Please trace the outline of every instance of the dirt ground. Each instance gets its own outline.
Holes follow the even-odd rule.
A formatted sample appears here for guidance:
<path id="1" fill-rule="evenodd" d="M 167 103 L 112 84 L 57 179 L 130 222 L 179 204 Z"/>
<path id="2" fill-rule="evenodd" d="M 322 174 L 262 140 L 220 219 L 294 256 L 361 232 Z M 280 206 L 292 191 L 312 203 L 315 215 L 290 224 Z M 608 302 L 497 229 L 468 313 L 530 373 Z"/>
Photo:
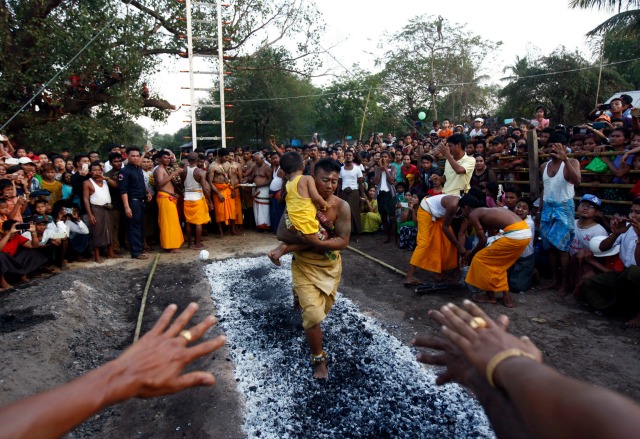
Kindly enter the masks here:
<path id="1" fill-rule="evenodd" d="M 0 346 L 4 365 L 0 370 L 0 404 L 4 405 L 22 397 L 64 383 L 115 357 L 132 342 L 143 292 L 154 258 L 144 261 L 127 259 L 113 260 L 101 265 L 93 263 L 72 264 L 72 270 L 34 281 L 7 293 L 0 293 Z M 484 307 L 491 316 L 505 312 L 511 319 L 511 331 L 519 335 L 528 335 L 543 350 L 546 361 L 567 375 L 618 391 L 640 402 L 640 349 L 638 345 L 640 330 L 624 329 L 624 316 L 598 316 L 573 301 L 555 299 L 550 291 L 536 289 L 526 293 L 526 303 L 517 303 L 515 310 L 492 304 Z M 178 395 L 150 400 L 134 400 L 105 410 L 69 434 L 70 438 L 113 437 L 242 438 L 242 397 L 236 390 L 233 368 L 226 347 L 194 363 L 193 369 L 212 370 L 218 381 L 213 388 L 189 390 Z M 403 342 L 408 342 L 415 334 L 434 332 L 437 326 L 427 318 L 427 311 L 450 301 L 458 303 L 471 295 L 464 288 L 454 287 L 446 291 L 418 294 L 402 285 L 402 276 L 347 249 L 343 254 L 344 265 L 341 292 L 354 301 L 362 311 L 384 323 L 386 329 Z M 201 304 L 196 320 L 215 311 L 209 285 L 195 250 L 176 255 L 161 254 L 149 292 L 141 330 L 146 331 L 169 303 L 177 303 L 181 309 L 192 300 Z M 212 258 L 221 259 L 243 256 L 262 255 L 276 243 L 274 235 L 246 232 L 244 236 L 219 239 L 209 236 L 205 241 Z M 352 243 L 354 247 L 401 270 L 406 270 L 411 253 L 383 243 L 380 235 L 367 235 Z M 435 282 L 427 273 L 419 272 L 418 277 L 428 282 Z"/>

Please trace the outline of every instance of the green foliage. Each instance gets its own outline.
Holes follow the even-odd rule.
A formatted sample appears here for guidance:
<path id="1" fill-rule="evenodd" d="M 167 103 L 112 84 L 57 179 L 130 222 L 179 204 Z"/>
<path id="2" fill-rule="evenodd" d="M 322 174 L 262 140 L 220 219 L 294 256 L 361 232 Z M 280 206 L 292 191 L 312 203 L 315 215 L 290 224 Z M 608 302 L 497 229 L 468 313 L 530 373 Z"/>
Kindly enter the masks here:
<path id="1" fill-rule="evenodd" d="M 619 72 L 625 82 L 631 84 L 631 88 L 635 90 L 640 89 L 640 61 L 628 61 L 640 58 L 640 40 L 635 36 L 631 35 L 607 34 L 605 39 L 604 52 L 604 59 L 605 63 L 618 63 L 611 67 Z"/>
<path id="2" fill-rule="evenodd" d="M 6 121 L 55 74 L 60 74 L 45 90 L 52 103 L 41 102 L 20 113 L 5 131 L 18 143 L 48 147 L 90 144 L 114 137 L 124 122 L 144 114 L 155 120 L 163 120 L 171 106 L 158 95 L 144 101 L 140 95 L 141 84 L 161 68 L 161 54 L 185 57 L 186 46 L 184 36 L 186 29 L 184 4 L 173 0 L 119 0 L 4 0 L 0 5 L 0 121 Z M 315 51 L 318 38 L 317 11 L 312 3 L 293 0 L 234 0 L 224 16 L 231 23 L 225 27 L 226 54 L 236 67 L 267 49 L 277 50 L 280 43 L 301 34 L 298 44 L 287 55 L 290 69 L 313 69 L 318 67 L 318 58 L 307 54 Z M 84 84 L 100 83 L 99 87 L 71 97 L 66 82 L 74 71 Z M 197 36 L 216 37 L 216 25 L 209 23 L 195 23 Z M 197 42 L 194 52 L 201 54 L 218 54 L 214 43 L 208 39 Z M 215 21 L 215 9 L 195 6 L 193 16 L 207 21 Z M 119 81 L 108 80 L 117 64 L 125 75 Z M 68 66 L 66 65 L 95 37 L 94 41 Z M 98 33 L 107 23 L 111 23 L 104 33 Z"/>
<path id="3" fill-rule="evenodd" d="M 481 85 L 482 80 L 487 79 L 481 73 L 483 63 L 491 60 L 493 50 L 501 44 L 485 40 L 469 31 L 463 26 L 451 23 L 441 17 L 419 16 L 414 18 L 400 31 L 391 37 L 393 48 L 386 55 L 384 60 L 385 68 L 382 74 L 382 81 L 391 101 L 404 116 L 413 121 L 418 120 L 417 111 L 419 107 L 430 107 L 434 110 L 428 86 L 431 81 L 438 87 L 435 96 L 438 117 L 469 117 L 489 109 L 489 88 Z M 440 111 L 440 105 L 444 103 L 444 111 Z"/>
<path id="4" fill-rule="evenodd" d="M 402 124 L 396 115 L 387 104 L 387 95 L 382 93 L 380 75 L 372 75 L 358 68 L 354 68 L 351 73 L 337 78 L 323 90 L 322 96 L 318 99 L 316 109 L 316 116 L 318 123 L 318 131 L 323 139 L 333 142 L 337 140 L 343 140 L 347 135 L 355 139 L 369 137 L 371 132 L 394 132 Z"/>
<path id="5" fill-rule="evenodd" d="M 607 33 L 620 35 L 633 36 L 637 37 L 640 33 L 640 0 L 571 0 L 568 5 L 573 8 L 592 9 L 613 12 L 615 15 L 605 21 L 586 34 L 590 36 L 607 34 Z"/>
<path id="6" fill-rule="evenodd" d="M 511 70 L 514 74 L 510 83 L 501 90 L 498 95 L 503 101 L 499 114 L 500 118 L 522 117 L 532 119 L 537 105 L 542 105 L 546 108 L 548 116 L 556 123 L 571 125 L 585 122 L 585 117 L 595 105 L 598 82 L 598 67 L 585 59 L 577 52 L 569 52 L 563 46 L 547 56 L 542 56 L 535 59 L 519 58 Z M 602 74 L 600 97 L 609 96 L 613 93 L 631 86 L 614 69 L 604 68 Z"/>

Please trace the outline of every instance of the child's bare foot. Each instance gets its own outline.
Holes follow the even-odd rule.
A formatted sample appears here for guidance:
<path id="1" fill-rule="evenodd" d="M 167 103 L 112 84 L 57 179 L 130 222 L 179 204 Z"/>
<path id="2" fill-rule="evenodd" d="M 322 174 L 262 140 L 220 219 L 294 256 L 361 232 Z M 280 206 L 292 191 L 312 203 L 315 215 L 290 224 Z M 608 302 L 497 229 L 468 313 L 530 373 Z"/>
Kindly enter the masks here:
<path id="1" fill-rule="evenodd" d="M 95 260 L 96 263 L 103 263 L 104 261 L 102 257 L 96 257 Z"/>
<path id="2" fill-rule="evenodd" d="M 284 243 L 279 245 L 268 253 L 268 256 L 272 263 L 277 266 L 281 266 L 280 258 L 283 256 L 285 249 Z"/>
<path id="3" fill-rule="evenodd" d="M 277 266 L 281 266 L 281 261 L 280 263 L 279 257 L 276 256 L 276 250 L 271 250 L 267 255 L 270 260 L 273 264 Z"/>

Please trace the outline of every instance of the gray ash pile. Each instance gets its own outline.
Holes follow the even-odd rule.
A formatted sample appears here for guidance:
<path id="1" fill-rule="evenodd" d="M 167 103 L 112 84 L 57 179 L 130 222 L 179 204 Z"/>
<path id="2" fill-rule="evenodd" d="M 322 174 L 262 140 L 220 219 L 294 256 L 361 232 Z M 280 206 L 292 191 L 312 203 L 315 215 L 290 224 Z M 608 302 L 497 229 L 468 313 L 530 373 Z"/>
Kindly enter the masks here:
<path id="1" fill-rule="evenodd" d="M 299 313 L 293 310 L 290 273 L 290 258 L 283 258 L 283 268 L 276 268 L 265 258 L 243 258 L 210 264 L 206 269 L 218 310 L 219 324 L 227 335 L 239 390 L 245 398 L 245 430 L 249 437 L 288 438 L 308 437 L 319 438 L 399 438 L 494 437 L 493 432 L 479 404 L 457 385 L 434 386 L 434 372 L 415 361 L 415 352 L 382 329 L 375 320 L 362 314 L 352 302 L 340 294 L 323 326 L 325 350 L 329 353 L 329 378 L 327 382 L 314 380 Z"/>

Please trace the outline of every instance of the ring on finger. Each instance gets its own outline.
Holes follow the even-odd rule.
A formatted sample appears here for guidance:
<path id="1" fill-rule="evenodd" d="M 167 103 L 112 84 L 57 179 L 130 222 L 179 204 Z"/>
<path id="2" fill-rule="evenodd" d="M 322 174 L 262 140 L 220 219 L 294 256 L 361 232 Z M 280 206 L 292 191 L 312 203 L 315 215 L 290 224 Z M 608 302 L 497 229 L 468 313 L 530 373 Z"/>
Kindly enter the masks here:
<path id="1" fill-rule="evenodd" d="M 179 336 L 184 337 L 189 343 L 192 339 L 192 335 L 190 331 L 188 330 L 182 330 L 181 332 L 180 330 Z"/>
<path id="2" fill-rule="evenodd" d="M 469 323 L 469 325 L 472 329 L 476 330 L 480 329 L 484 329 L 488 327 L 486 320 L 481 317 L 473 317 Z"/>

